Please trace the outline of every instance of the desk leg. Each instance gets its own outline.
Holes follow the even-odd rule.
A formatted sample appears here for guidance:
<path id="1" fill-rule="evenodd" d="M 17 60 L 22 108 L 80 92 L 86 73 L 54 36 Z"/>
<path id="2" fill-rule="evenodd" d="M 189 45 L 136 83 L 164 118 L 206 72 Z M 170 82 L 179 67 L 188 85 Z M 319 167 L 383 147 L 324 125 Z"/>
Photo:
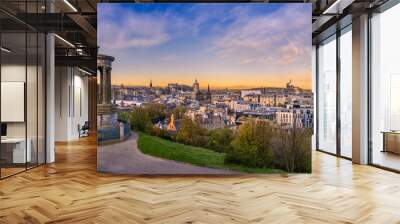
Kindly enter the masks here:
<path id="1" fill-rule="evenodd" d="M 384 133 L 382 133 L 383 137 L 383 148 L 381 152 L 386 152 L 386 134 Z"/>

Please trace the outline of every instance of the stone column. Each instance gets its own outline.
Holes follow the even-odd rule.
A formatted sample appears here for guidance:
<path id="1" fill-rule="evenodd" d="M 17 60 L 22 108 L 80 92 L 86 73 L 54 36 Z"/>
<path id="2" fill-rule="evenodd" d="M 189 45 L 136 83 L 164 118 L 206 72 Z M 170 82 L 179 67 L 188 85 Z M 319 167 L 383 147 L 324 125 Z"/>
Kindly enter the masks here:
<path id="1" fill-rule="evenodd" d="M 112 62 L 114 61 L 114 57 L 105 55 L 98 55 L 97 61 L 97 65 L 100 72 L 100 79 L 99 94 L 98 109 L 99 115 L 108 114 L 114 113 L 116 111 L 114 106 L 112 105 L 111 100 L 111 72 Z"/>
<path id="2" fill-rule="evenodd" d="M 106 72 L 105 75 L 106 78 L 105 87 L 107 91 L 106 90 L 105 99 L 106 103 L 109 104 L 111 103 L 111 91 L 112 93 L 111 88 L 111 67 L 106 67 L 105 72 Z"/>
<path id="3" fill-rule="evenodd" d="M 105 104 L 109 104 L 108 100 L 107 102 L 107 97 L 109 89 L 107 88 L 108 78 L 107 70 L 106 66 L 103 66 L 102 69 L 102 85 L 101 83 L 102 89 L 102 102 L 100 103 Z"/>

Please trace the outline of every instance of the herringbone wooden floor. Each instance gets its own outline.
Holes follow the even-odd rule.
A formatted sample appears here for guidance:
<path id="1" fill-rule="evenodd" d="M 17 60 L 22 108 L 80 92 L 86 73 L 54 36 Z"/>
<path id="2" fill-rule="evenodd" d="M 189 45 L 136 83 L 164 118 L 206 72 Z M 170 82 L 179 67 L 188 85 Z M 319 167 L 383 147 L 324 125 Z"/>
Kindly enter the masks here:
<path id="1" fill-rule="evenodd" d="M 309 175 L 304 174 L 284 176 L 277 175 L 226 177 L 136 177 L 96 173 L 96 147 L 94 138 L 88 138 L 83 141 L 57 145 L 57 163 L 40 167 L 10 178 L 0 181 L 0 223 L 179 223 L 350 223 L 400 223 L 400 175 L 367 166 L 352 165 L 349 161 L 337 158 L 317 152 L 313 153 L 313 174 Z"/>

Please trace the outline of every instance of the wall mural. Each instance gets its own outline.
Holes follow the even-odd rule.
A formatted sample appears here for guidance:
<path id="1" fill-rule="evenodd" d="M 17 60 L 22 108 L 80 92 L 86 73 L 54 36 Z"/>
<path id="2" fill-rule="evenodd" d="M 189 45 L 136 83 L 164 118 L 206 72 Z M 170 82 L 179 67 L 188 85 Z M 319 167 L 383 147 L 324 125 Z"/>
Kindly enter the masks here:
<path id="1" fill-rule="evenodd" d="M 313 125 L 313 94 L 311 90 L 311 4 L 116 4 L 104 3 L 98 5 L 98 43 L 99 47 L 98 66 L 98 126 L 98 171 L 126 174 L 185 174 L 306 173 L 311 172 L 311 140 Z"/>

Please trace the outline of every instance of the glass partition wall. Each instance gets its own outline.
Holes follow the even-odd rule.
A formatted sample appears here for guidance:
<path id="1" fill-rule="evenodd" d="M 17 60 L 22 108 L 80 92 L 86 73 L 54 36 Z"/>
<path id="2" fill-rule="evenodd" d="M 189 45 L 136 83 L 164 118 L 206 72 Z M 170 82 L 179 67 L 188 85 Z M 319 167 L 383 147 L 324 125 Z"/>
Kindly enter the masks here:
<path id="1" fill-rule="evenodd" d="M 372 143 L 370 151 L 370 163 L 379 166 L 395 170 L 400 171 L 400 71 L 399 55 L 400 49 L 400 35 L 398 23 L 400 20 L 400 3 L 381 13 L 373 15 L 371 19 L 371 71 L 370 96 L 370 139 Z"/>
<path id="2" fill-rule="evenodd" d="M 45 35 L 37 31 L 25 24 L 17 21 L 7 14 L 0 12 L 0 45 L 1 49 L 0 66 L 1 95 L 0 100 L 1 141 L 0 148 L 0 177 L 1 179 L 39 165 L 45 163 L 45 71 L 44 67 L 45 63 Z M 40 9 L 31 4 L 27 5 L 23 2 L 21 2 L 17 5 L 26 12 L 33 12 Z M 15 22 L 12 30 L 7 28 L 6 20 Z"/>
<path id="3" fill-rule="evenodd" d="M 352 39 L 351 24 L 332 36 L 323 41 L 318 45 L 316 53 L 317 63 L 317 86 L 317 119 L 317 148 L 318 150 L 350 159 L 352 156 L 352 75 Z"/>

